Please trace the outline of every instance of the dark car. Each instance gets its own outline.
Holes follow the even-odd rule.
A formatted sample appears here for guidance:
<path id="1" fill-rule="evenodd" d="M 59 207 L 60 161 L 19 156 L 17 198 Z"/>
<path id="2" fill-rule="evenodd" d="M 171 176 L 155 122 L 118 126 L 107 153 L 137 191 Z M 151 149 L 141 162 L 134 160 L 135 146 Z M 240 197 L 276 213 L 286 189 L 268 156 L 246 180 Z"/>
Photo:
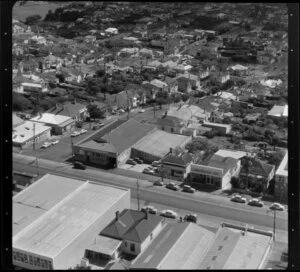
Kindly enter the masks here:
<path id="1" fill-rule="evenodd" d="M 136 161 L 132 159 L 129 159 L 125 162 L 128 164 L 132 165 L 136 165 L 138 163 Z"/>
<path id="2" fill-rule="evenodd" d="M 184 217 L 184 221 L 189 222 L 197 223 L 197 215 L 195 214 L 189 214 Z"/>
<path id="3" fill-rule="evenodd" d="M 179 187 L 172 182 L 168 184 L 167 183 L 166 188 L 167 188 L 171 190 L 178 191 L 179 189 Z"/>
<path id="4" fill-rule="evenodd" d="M 142 159 L 138 158 L 134 158 L 135 161 L 139 164 L 143 164 L 144 163 Z"/>
<path id="5" fill-rule="evenodd" d="M 79 162 L 75 161 L 77 162 L 74 162 L 74 168 L 76 169 L 80 169 L 85 170 L 86 168 L 86 167 L 83 163 Z"/>

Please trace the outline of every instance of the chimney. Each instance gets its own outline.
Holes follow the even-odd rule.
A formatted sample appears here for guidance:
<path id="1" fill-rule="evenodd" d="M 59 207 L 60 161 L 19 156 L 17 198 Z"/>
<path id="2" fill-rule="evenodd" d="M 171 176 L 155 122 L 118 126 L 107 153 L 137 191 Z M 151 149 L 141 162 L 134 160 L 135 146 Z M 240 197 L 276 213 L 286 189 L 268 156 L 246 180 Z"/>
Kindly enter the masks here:
<path id="1" fill-rule="evenodd" d="M 173 149 L 171 147 L 169 153 L 172 154 L 173 153 Z"/>
<path id="2" fill-rule="evenodd" d="M 119 211 L 117 211 L 115 212 L 116 216 L 116 221 L 120 220 L 119 219 Z"/>

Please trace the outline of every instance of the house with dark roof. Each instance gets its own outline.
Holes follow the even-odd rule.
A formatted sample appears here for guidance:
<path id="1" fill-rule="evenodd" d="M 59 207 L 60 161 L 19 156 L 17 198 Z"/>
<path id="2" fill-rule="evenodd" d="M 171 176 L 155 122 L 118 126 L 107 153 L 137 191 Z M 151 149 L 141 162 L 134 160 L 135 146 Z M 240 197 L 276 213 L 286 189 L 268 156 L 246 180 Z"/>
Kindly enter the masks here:
<path id="1" fill-rule="evenodd" d="M 186 125 L 186 122 L 174 116 L 170 116 L 166 115 L 161 118 L 159 118 L 156 120 L 156 124 L 158 128 L 162 130 L 167 132 L 180 134 L 182 127 L 183 129 Z"/>
<path id="2" fill-rule="evenodd" d="M 273 165 L 268 164 L 256 158 L 249 158 L 249 163 L 245 163 L 246 159 L 244 158 L 242 162 L 242 167 L 240 171 L 239 176 L 240 182 L 244 184 L 248 184 L 248 188 L 250 189 L 254 189 L 258 187 L 260 187 L 264 190 L 268 188 L 270 180 L 274 177 L 275 173 L 275 166 Z"/>
<path id="3" fill-rule="evenodd" d="M 137 255 L 144 251 L 151 243 L 154 238 L 160 233 L 164 226 L 164 220 L 161 216 L 150 214 L 146 212 L 137 211 L 129 209 L 125 209 L 120 214 L 117 210 L 115 219 L 105 228 L 100 232 L 100 236 L 108 237 L 117 240 L 122 241 L 121 250 L 123 252 L 132 255 Z"/>
<path id="4" fill-rule="evenodd" d="M 238 176 L 241 168 L 241 161 L 237 159 L 230 157 L 225 157 L 213 154 L 207 158 L 203 161 L 191 165 L 191 180 L 193 183 L 204 184 L 214 186 L 223 190 L 226 189 L 230 189 L 231 185 L 230 181 L 233 176 Z"/>
<path id="5" fill-rule="evenodd" d="M 70 117 L 74 119 L 75 120 L 85 120 L 88 114 L 86 105 L 85 105 L 74 100 L 73 102 L 67 102 L 61 105 L 58 104 L 53 108 L 47 111 L 48 113 L 57 114 Z"/>
<path id="6" fill-rule="evenodd" d="M 173 152 L 173 150 L 171 150 L 170 154 L 169 154 L 162 160 L 163 164 L 163 168 L 164 176 L 169 177 L 172 179 L 177 179 L 181 180 L 185 179 L 190 171 L 192 160 L 193 162 L 193 156 L 190 154 L 183 151 L 178 154 L 178 152 Z"/>

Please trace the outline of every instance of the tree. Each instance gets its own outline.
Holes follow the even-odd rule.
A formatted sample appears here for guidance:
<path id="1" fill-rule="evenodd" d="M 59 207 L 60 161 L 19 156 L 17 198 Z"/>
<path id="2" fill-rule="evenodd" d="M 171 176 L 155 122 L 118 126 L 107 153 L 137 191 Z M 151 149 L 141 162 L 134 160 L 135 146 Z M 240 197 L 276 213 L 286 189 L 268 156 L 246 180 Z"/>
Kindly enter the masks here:
<path id="1" fill-rule="evenodd" d="M 272 165 L 278 166 L 281 162 L 284 156 L 284 153 L 283 152 L 279 150 L 280 151 L 275 152 L 270 154 L 268 158 L 268 163 Z"/>
<path id="2" fill-rule="evenodd" d="M 247 174 L 246 179 L 246 190 L 248 190 L 248 183 L 250 170 L 253 163 L 252 162 L 252 158 L 248 157 L 244 157 L 244 159 L 242 161 L 243 166 L 246 171 Z"/>
<path id="3" fill-rule="evenodd" d="M 28 16 L 25 21 L 26 24 L 31 25 L 35 24 L 37 21 L 41 20 L 42 17 L 39 15 L 31 15 L 33 16 Z"/>
<path id="4" fill-rule="evenodd" d="M 64 83 L 65 81 L 65 76 L 62 74 L 57 74 L 56 76 L 59 80 L 60 83 Z"/>
<path id="5" fill-rule="evenodd" d="M 33 107 L 32 103 L 26 98 L 22 95 L 17 93 L 13 93 L 13 100 L 12 107 L 13 111 L 23 111 Z"/>
<path id="6" fill-rule="evenodd" d="M 87 106 L 88 113 L 90 117 L 91 118 L 95 120 L 96 118 L 103 119 L 105 117 L 105 113 L 98 108 L 97 105 L 95 105 L 91 104 Z"/>
<path id="7" fill-rule="evenodd" d="M 156 103 L 161 106 L 160 107 L 160 109 L 162 105 L 167 104 L 168 104 L 170 100 L 169 95 L 167 91 L 159 91 L 156 95 Z"/>
<path id="8" fill-rule="evenodd" d="M 98 77 L 103 77 L 105 74 L 105 70 L 104 69 L 100 69 L 96 71 L 97 78 Z"/>
<path id="9" fill-rule="evenodd" d="M 199 138 L 195 138 L 191 141 L 193 142 L 188 143 L 185 148 L 191 153 L 194 153 L 198 151 L 203 151 L 205 152 L 207 156 L 214 153 L 218 151 L 218 147 L 210 143 L 209 143 L 207 139 Z"/>
<path id="10" fill-rule="evenodd" d="M 185 102 L 189 99 L 189 95 L 187 94 L 182 94 L 181 98 L 183 102 Z"/>

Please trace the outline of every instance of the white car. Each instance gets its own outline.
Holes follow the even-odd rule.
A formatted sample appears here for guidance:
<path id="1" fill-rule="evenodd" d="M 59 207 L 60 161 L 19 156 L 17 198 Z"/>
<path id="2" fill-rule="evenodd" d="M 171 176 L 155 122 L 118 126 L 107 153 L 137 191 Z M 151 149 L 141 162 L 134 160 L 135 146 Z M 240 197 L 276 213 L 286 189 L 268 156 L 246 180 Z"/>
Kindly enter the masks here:
<path id="1" fill-rule="evenodd" d="M 87 131 L 86 129 L 81 129 L 80 132 L 80 134 L 84 134 L 88 132 Z"/>
<path id="2" fill-rule="evenodd" d="M 71 137 L 75 137 L 80 135 L 81 133 L 77 131 L 74 131 L 71 135 Z"/>
<path id="3" fill-rule="evenodd" d="M 231 197 L 231 201 L 241 203 L 246 203 L 246 198 L 245 197 L 241 197 L 243 196 L 236 194 L 238 195 L 235 195 Z"/>
<path id="4" fill-rule="evenodd" d="M 274 203 L 268 208 L 271 210 L 284 211 L 285 210 L 284 206 L 278 203 Z"/>
<path id="5" fill-rule="evenodd" d="M 143 173 L 147 174 L 154 175 L 154 170 L 150 168 L 145 168 L 143 171 Z"/>
<path id="6" fill-rule="evenodd" d="M 51 144 L 54 145 L 59 143 L 59 140 L 55 139 L 57 140 L 53 140 L 52 139 Z"/>
<path id="7" fill-rule="evenodd" d="M 252 199 L 248 202 L 248 205 L 253 206 L 259 207 L 263 207 L 264 205 L 264 203 L 258 199 L 254 198 Z"/>
<path id="8" fill-rule="evenodd" d="M 53 144 L 49 142 L 45 142 L 41 147 L 42 148 L 46 148 L 51 146 Z"/>
<path id="9" fill-rule="evenodd" d="M 177 213 L 171 210 L 164 210 L 162 211 L 161 211 L 160 215 L 166 217 L 176 219 L 178 215 L 177 214 Z"/>
<path id="10" fill-rule="evenodd" d="M 140 113 L 144 113 L 146 111 L 144 109 L 140 109 L 139 112 Z"/>

